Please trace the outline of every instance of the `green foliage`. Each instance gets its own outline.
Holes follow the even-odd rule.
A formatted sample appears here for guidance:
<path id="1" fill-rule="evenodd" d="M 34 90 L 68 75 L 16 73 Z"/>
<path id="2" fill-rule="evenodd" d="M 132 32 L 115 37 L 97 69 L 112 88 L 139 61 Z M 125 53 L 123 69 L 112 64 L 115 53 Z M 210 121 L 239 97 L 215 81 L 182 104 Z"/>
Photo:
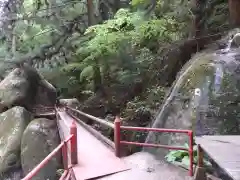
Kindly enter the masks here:
<path id="1" fill-rule="evenodd" d="M 132 0 L 131 3 L 132 6 L 139 6 L 144 4 L 144 5 L 148 3 L 150 3 L 145 0 Z"/>
<path id="2" fill-rule="evenodd" d="M 145 80 L 145 73 L 150 71 L 151 65 L 155 58 L 154 52 L 150 50 L 154 45 L 160 41 L 165 42 L 171 42 L 179 38 L 177 35 L 177 26 L 173 19 L 153 19 L 155 18 L 147 19 L 145 18 L 143 12 L 132 12 L 126 9 L 120 9 L 115 15 L 113 19 L 107 21 L 102 24 L 98 24 L 90 27 L 85 31 L 85 36 L 90 37 L 88 42 L 76 44 L 78 46 L 76 54 L 79 58 L 69 66 L 72 66 L 78 63 L 84 66 L 79 78 L 82 83 L 84 78 L 85 79 L 94 81 L 93 74 L 100 76 L 103 84 L 113 78 L 118 82 L 126 85 Z M 100 70 L 100 74 L 94 71 L 93 67 L 97 67 L 95 70 Z"/>
<path id="3" fill-rule="evenodd" d="M 165 157 L 165 158 L 168 162 L 183 166 L 187 168 L 189 168 L 190 164 L 190 159 L 188 151 L 180 150 L 171 150 Z M 194 155 L 193 162 L 195 164 L 197 164 L 197 145 L 194 145 L 193 150 L 193 157 Z M 204 158 L 204 163 L 206 166 L 210 166 L 211 165 L 209 161 L 208 160 Z M 184 148 L 189 148 L 188 144 L 186 144 L 185 143 Z"/>
<path id="4" fill-rule="evenodd" d="M 88 77 L 92 78 L 93 76 L 93 72 L 94 70 L 92 66 L 88 66 L 84 68 L 80 74 L 80 81 L 83 81 L 85 77 L 86 78 L 90 78 Z"/>
<path id="5" fill-rule="evenodd" d="M 192 18 L 189 1 L 185 0 L 158 0 L 154 12 L 150 16 L 146 17 L 142 7 L 149 5 L 153 1 L 139 0 L 132 0 L 130 9 L 119 9 L 116 13 L 113 18 L 90 27 L 86 28 L 87 20 L 87 7 L 85 1 L 33 0 L 24 0 L 18 9 L 10 15 L 17 20 L 12 22 L 12 29 L 7 27 L 2 36 L 11 36 L 13 33 L 15 38 L 10 39 L 9 41 L 5 40 L 0 44 L 1 60 L 7 61 L 11 59 L 28 56 L 24 59 L 33 59 L 33 65 L 46 76 L 48 80 L 59 88 L 59 91 L 68 96 L 74 96 L 82 92 L 93 93 L 97 86 L 107 87 L 116 85 L 131 86 L 140 82 L 145 83 L 145 87 L 152 87 L 144 91 L 149 100 L 144 97 L 137 97 L 133 100 L 133 104 L 137 104 L 136 109 L 146 105 L 148 109 L 155 109 L 162 100 L 163 90 L 156 84 L 152 84 L 153 79 L 157 79 L 158 72 L 165 67 L 155 67 L 156 56 L 161 56 L 158 51 L 164 45 L 183 38 L 188 34 Z M 1 72 L 5 72 L 9 64 L 5 63 L 1 63 Z M 93 1 L 96 8 L 95 16 L 98 16 L 98 1 Z M 68 25 L 73 22 L 75 22 L 70 31 Z M 219 4 L 217 7 L 219 16 L 219 9 L 224 8 Z M 43 50 L 43 46 L 48 48 Z M 214 22 L 209 22 L 209 24 L 213 24 Z"/>
<path id="6" fill-rule="evenodd" d="M 138 112 L 140 111 L 145 112 L 149 112 L 153 115 L 163 101 L 165 96 L 166 89 L 163 87 L 158 86 L 154 86 L 146 89 L 145 93 L 144 91 L 142 98 L 141 96 L 137 96 L 131 101 L 127 102 L 125 110 L 121 112 L 121 117 L 125 118 L 132 117 Z"/>
<path id="7" fill-rule="evenodd" d="M 182 29 L 187 26 L 178 19 L 179 15 L 189 13 L 189 10 L 184 10 L 185 6 L 189 8 L 187 2 L 182 0 L 172 1 L 158 0 L 155 12 L 151 17 L 145 17 L 145 12 L 140 10 L 134 11 L 127 9 L 119 9 L 112 19 L 107 20 L 101 24 L 97 24 L 85 29 L 86 20 L 80 21 L 76 22 L 74 31 L 69 34 L 66 41 L 59 41 L 54 45 L 57 47 L 52 47 L 46 50 L 52 51 L 59 46 L 58 52 L 44 59 L 41 55 L 33 62 L 36 68 L 46 68 L 46 71 L 56 68 L 53 72 L 57 73 L 67 79 L 68 84 L 81 87 L 81 90 L 87 90 L 94 91 L 94 86 L 97 84 L 107 85 L 110 80 L 123 85 L 130 85 L 139 82 L 147 81 L 152 78 L 153 80 L 154 62 L 159 45 L 168 44 L 183 37 Z M 24 0 L 17 12 L 19 20 L 15 22 L 13 30 L 16 37 L 16 50 L 12 56 L 18 57 L 27 54 L 31 56 L 42 49 L 43 46 L 50 44 L 60 37 L 67 24 L 77 17 L 81 15 L 86 19 L 84 15 L 87 11 L 84 1 L 66 1 L 40 0 L 36 1 L 30 0 Z M 145 5 L 152 1 L 132 0 L 132 6 Z M 11 49 L 6 50 L 5 43 L 1 49 L 3 60 L 10 54 Z M 58 83 L 61 88 L 67 89 L 65 81 L 62 85 Z M 180 8 L 183 11 L 176 16 L 173 12 L 180 12 Z M 84 35 L 80 31 L 85 31 Z M 98 2 L 94 1 L 95 5 Z M 44 51 L 39 54 L 44 54 Z"/>

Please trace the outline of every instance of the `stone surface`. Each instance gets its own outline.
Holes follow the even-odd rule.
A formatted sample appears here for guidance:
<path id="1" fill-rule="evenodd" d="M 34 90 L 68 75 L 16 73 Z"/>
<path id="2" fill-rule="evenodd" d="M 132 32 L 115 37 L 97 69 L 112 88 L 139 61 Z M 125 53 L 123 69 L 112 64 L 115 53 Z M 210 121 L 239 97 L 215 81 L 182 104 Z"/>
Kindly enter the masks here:
<path id="1" fill-rule="evenodd" d="M 236 48 L 240 47 L 240 33 L 236 33 L 238 34 L 235 34 L 233 38 L 231 43 L 231 47 L 235 47 Z"/>
<path id="2" fill-rule="evenodd" d="M 201 167 L 198 167 L 197 165 L 196 170 L 194 176 L 194 180 L 207 180 L 206 173 L 207 172 L 205 168 Z"/>
<path id="3" fill-rule="evenodd" d="M 123 158 L 124 160 L 131 169 L 126 171 L 117 173 L 112 175 L 101 178 L 98 179 L 101 180 L 152 180 L 192 180 L 192 177 L 188 176 L 188 172 L 185 170 L 170 164 L 164 161 L 162 161 L 158 160 L 155 156 L 149 153 L 143 152 L 139 152 L 127 157 Z"/>
<path id="4" fill-rule="evenodd" d="M 72 108 L 77 109 L 80 107 L 80 102 L 75 98 L 71 99 L 60 99 L 59 101 L 60 105 L 68 106 Z"/>
<path id="5" fill-rule="evenodd" d="M 0 83 L 0 113 L 7 109 L 17 105 L 25 107 L 27 110 L 31 110 L 35 106 L 40 104 L 42 105 L 53 106 L 56 101 L 56 89 L 45 80 L 43 78 L 36 70 L 27 66 L 15 69 L 6 76 Z"/>
<path id="6" fill-rule="evenodd" d="M 21 145 L 21 162 L 24 175 L 28 173 L 38 164 L 51 152 L 59 145 L 60 141 L 56 121 L 49 120 L 44 118 L 35 119 L 29 124 L 24 132 Z M 31 180 L 55 180 L 56 176 L 56 172 L 59 167 L 60 169 L 60 163 L 61 153 L 58 154 L 50 160 L 46 166 L 40 170 L 36 176 Z"/>
<path id="7" fill-rule="evenodd" d="M 240 126 L 239 115 L 240 111 L 239 107 L 240 91 L 240 53 L 238 49 L 232 49 L 226 53 L 217 52 L 201 53 L 193 57 L 192 59 L 183 69 L 171 90 L 169 95 L 159 112 L 153 125 L 154 128 L 185 129 L 192 129 L 196 136 L 207 135 L 213 135 L 217 134 L 224 135 L 240 135 Z M 182 146 L 189 141 L 187 135 L 176 133 L 158 133 L 150 132 L 146 141 L 149 143 L 157 143 L 171 145 L 178 145 Z M 169 151 L 158 148 L 145 148 L 145 150 L 157 154 L 164 156 Z"/>
<path id="8" fill-rule="evenodd" d="M 21 180 L 22 178 L 22 169 L 20 168 L 16 168 L 18 169 L 14 169 L 9 172 L 1 174 L 0 177 L 1 180 Z"/>
<path id="9" fill-rule="evenodd" d="M 7 171 L 12 168 L 15 168 L 20 167 L 20 157 L 21 141 L 22 135 L 29 122 L 31 121 L 32 117 L 32 115 L 22 107 L 17 106 L 8 110 L 0 115 L 0 174 Z"/>
<path id="10" fill-rule="evenodd" d="M 57 96 L 56 88 L 41 76 L 40 76 L 41 78 L 38 83 L 36 95 L 35 93 L 35 106 L 41 105 L 42 106 L 52 107 L 54 106 L 56 102 Z"/>

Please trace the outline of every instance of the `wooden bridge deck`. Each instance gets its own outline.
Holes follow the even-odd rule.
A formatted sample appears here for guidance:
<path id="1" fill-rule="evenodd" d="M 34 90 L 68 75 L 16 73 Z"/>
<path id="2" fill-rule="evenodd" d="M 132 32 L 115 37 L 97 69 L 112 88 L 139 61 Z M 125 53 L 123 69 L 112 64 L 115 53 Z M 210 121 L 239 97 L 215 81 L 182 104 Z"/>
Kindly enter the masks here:
<path id="1" fill-rule="evenodd" d="M 196 137 L 196 143 L 200 145 L 204 152 L 208 154 L 232 179 L 236 180 L 240 180 L 240 136 L 203 136 L 201 137 Z"/>
<path id="2" fill-rule="evenodd" d="M 76 179 L 78 180 L 82 180 L 95 178 L 108 175 L 127 170 L 129 169 L 125 163 L 120 159 L 115 156 L 113 151 L 106 146 L 94 136 L 83 127 L 79 124 L 77 123 L 78 153 L 78 162 L 79 164 L 72 168 Z M 61 134 L 62 133 L 66 138 L 69 134 L 69 128 L 73 120 L 73 118 L 68 115 L 65 111 L 61 111 L 63 112 L 58 112 L 60 119 L 58 122 Z"/>
<path id="3" fill-rule="evenodd" d="M 55 117 L 56 113 L 55 111 L 55 107 L 46 107 L 48 108 L 44 107 L 36 107 L 32 109 L 32 111 L 36 117 Z"/>

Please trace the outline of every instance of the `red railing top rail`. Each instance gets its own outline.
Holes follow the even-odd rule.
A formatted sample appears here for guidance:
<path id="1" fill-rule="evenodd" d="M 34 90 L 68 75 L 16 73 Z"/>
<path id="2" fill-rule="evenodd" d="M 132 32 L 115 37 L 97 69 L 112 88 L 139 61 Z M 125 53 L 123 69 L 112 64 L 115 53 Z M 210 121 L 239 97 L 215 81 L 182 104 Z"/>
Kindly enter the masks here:
<path id="1" fill-rule="evenodd" d="M 113 129 L 114 128 L 114 124 L 110 122 L 107 121 L 107 120 L 99 118 L 93 116 L 83 112 L 79 110 L 77 110 L 68 106 L 65 106 L 66 108 L 72 110 L 72 111 L 84 116 L 90 119 L 103 125 L 109 127 Z"/>
<path id="2" fill-rule="evenodd" d="M 77 122 L 86 129 L 98 139 L 101 141 L 102 141 L 108 145 L 112 148 L 114 148 L 114 144 L 110 139 L 106 137 L 96 130 L 90 126 L 88 125 L 84 122 L 80 120 L 81 119 L 72 114 L 68 112 L 67 112 L 70 116 L 74 118 L 76 121 Z"/>
<path id="3" fill-rule="evenodd" d="M 61 150 L 65 143 L 66 143 L 71 140 L 72 137 L 73 139 L 73 135 L 70 135 L 69 137 L 55 148 L 44 160 L 40 163 L 30 172 L 21 180 L 29 180 L 33 178 L 41 169 L 42 168 L 49 162 L 50 159 L 51 161 L 51 157 L 52 158 Z"/>
<path id="4" fill-rule="evenodd" d="M 185 133 L 187 134 L 192 132 L 193 131 L 189 130 L 173 129 L 159 128 L 153 128 L 143 127 L 139 127 L 125 126 L 121 126 L 121 129 L 126 130 L 130 130 L 141 131 L 145 131 L 160 132 L 175 133 Z"/>

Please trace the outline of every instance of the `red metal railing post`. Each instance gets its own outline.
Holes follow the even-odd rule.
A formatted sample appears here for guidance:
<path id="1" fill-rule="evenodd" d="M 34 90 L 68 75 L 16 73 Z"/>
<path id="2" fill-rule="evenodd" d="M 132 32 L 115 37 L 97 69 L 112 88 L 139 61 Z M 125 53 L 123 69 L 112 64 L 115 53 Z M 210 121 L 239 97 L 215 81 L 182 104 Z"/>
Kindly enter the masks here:
<path id="1" fill-rule="evenodd" d="M 121 133 L 121 122 L 119 117 L 117 115 L 114 122 L 114 135 L 115 151 L 115 155 L 118 157 L 120 157 L 120 149 Z"/>
<path id="2" fill-rule="evenodd" d="M 189 139 L 189 152 L 190 166 L 189 175 L 192 176 L 193 176 L 193 131 L 189 131 L 188 133 Z"/>
<path id="3" fill-rule="evenodd" d="M 67 147 L 67 143 L 68 142 L 64 141 L 64 146 L 63 144 L 62 150 L 63 162 L 64 170 L 68 170 L 68 160 Z"/>
<path id="4" fill-rule="evenodd" d="M 71 151 L 71 164 L 74 165 L 78 163 L 78 157 L 77 142 L 77 127 L 75 122 L 73 119 L 70 129 L 70 134 L 73 135 L 70 141 Z"/>

